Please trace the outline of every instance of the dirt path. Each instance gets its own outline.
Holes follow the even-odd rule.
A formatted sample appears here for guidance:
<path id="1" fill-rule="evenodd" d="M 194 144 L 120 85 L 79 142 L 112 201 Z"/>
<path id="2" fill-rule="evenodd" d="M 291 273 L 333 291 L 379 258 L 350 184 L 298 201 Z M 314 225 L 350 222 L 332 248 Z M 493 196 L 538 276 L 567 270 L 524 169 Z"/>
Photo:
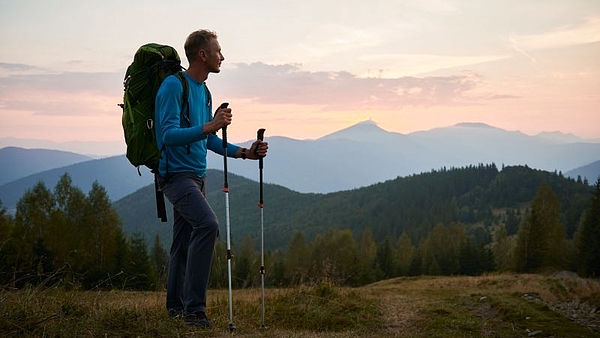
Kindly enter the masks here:
<path id="1" fill-rule="evenodd" d="M 564 272 L 549 276 L 535 275 L 500 275 L 476 277 L 436 277 L 402 278 L 383 281 L 365 288 L 366 294 L 379 300 L 383 315 L 386 324 L 380 337 L 442 337 L 450 333 L 456 336 L 483 337 L 548 337 L 600 337 L 600 280 L 581 279 L 574 274 Z M 569 325 L 572 329 L 565 329 L 564 325 Z"/>

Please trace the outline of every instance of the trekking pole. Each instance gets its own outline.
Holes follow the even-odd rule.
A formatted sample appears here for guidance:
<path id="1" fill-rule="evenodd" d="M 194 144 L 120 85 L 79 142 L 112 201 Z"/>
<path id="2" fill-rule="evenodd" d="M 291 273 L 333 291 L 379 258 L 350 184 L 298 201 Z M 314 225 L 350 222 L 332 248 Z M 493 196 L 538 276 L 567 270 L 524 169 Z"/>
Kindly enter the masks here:
<path id="1" fill-rule="evenodd" d="M 229 194 L 227 164 L 227 128 L 226 126 L 222 128 L 222 132 L 224 167 L 224 184 L 223 191 L 225 194 L 225 204 L 226 222 L 227 244 L 227 255 L 228 277 L 228 292 L 229 314 L 229 325 L 228 327 L 230 332 L 234 331 L 235 327 L 233 323 L 233 315 L 232 292 L 232 263 L 230 226 L 229 203 Z M 217 112 L 221 109 L 227 108 L 228 103 L 222 103 L 217 110 Z"/>
<path id="2" fill-rule="evenodd" d="M 265 312 L 265 296 L 264 292 L 265 284 L 265 274 L 264 251 L 264 216 L 263 187 L 263 159 L 261 156 L 259 159 L 259 186 L 260 184 L 259 202 L 258 206 L 260 209 L 260 217 L 261 239 L 261 264 L 260 268 L 261 280 L 261 329 L 266 329 L 264 320 Z M 263 142 L 265 129 L 263 127 L 257 131 L 257 139 Z"/>

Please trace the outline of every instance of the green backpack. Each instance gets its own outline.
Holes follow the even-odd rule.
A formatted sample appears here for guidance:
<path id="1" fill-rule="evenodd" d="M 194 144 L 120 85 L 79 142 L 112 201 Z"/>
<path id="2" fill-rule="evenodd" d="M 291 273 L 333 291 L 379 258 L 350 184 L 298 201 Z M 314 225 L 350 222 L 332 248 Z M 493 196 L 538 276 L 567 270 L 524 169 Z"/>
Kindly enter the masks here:
<path id="1" fill-rule="evenodd" d="M 187 82 L 180 72 L 183 68 L 177 52 L 173 47 L 154 43 L 149 43 L 140 47 L 135 54 L 133 63 L 127 69 L 124 81 L 124 88 L 122 124 L 127 148 L 126 156 L 133 166 L 138 167 L 144 165 L 153 171 L 157 170 L 161 151 L 157 148 L 154 126 L 155 96 L 163 80 L 170 75 L 177 74 L 184 88 L 182 104 L 186 104 L 188 95 Z"/>
<path id="2" fill-rule="evenodd" d="M 153 43 L 149 43 L 140 47 L 135 54 L 133 62 L 127 69 L 124 80 L 124 92 L 123 103 L 119 105 L 123 108 L 122 121 L 125 141 L 127 145 L 126 157 L 138 170 L 138 174 L 141 175 L 139 167 L 143 165 L 151 169 L 155 176 L 155 187 L 158 216 L 162 221 L 166 223 L 166 212 L 163 195 L 158 186 L 156 179 L 161 151 L 156 144 L 155 127 L 155 97 L 160 86 L 164 79 L 175 73 L 183 84 L 182 115 L 185 110 L 189 114 L 189 109 L 184 109 L 188 102 L 188 84 L 182 73 L 181 61 L 174 47 Z M 189 116 L 183 116 L 185 120 L 189 121 Z"/>

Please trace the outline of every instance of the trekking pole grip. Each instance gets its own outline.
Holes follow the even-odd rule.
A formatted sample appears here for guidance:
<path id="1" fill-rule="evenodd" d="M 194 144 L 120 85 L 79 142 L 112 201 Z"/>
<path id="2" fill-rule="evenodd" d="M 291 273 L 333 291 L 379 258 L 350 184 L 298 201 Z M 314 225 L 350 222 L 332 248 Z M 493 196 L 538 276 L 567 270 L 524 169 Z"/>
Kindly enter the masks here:
<path id="1" fill-rule="evenodd" d="M 257 131 L 257 139 L 261 141 L 265 140 L 264 139 L 264 134 L 265 130 L 266 129 L 262 128 Z"/>
<path id="2" fill-rule="evenodd" d="M 222 128 L 222 134 L 223 148 L 226 148 L 227 146 L 227 126 L 226 126 Z M 220 109 L 224 109 L 227 108 L 229 103 L 228 102 L 224 102 L 219 106 L 215 112 L 215 116 L 219 111 Z"/>
<path id="3" fill-rule="evenodd" d="M 223 191 L 227 194 L 229 190 L 228 183 L 228 177 L 227 159 L 228 155 L 227 150 L 227 126 L 222 127 L 222 134 L 223 156 L 223 160 L 224 184 Z M 220 109 L 224 109 L 228 107 L 228 103 L 224 102 L 219 106 L 215 112 L 215 116 L 216 116 Z"/>
<path id="4" fill-rule="evenodd" d="M 262 141 L 264 140 L 264 134 L 265 130 L 264 128 L 260 128 L 257 132 L 257 140 Z M 260 157 L 259 160 L 259 168 L 262 169 L 263 167 L 263 157 Z M 258 157 L 258 146 L 255 150 L 255 153 Z"/>

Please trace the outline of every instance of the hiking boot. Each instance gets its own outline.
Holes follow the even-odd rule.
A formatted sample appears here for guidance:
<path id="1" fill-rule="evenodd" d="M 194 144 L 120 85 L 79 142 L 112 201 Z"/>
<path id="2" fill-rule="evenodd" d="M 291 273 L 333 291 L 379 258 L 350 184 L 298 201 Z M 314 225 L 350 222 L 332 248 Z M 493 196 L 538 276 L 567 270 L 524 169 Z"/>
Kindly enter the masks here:
<path id="1" fill-rule="evenodd" d="M 212 325 L 210 321 L 204 312 L 199 312 L 195 313 L 191 313 L 186 315 L 185 318 L 185 324 L 193 326 L 196 326 L 206 328 L 210 328 Z"/>
<path id="2" fill-rule="evenodd" d="M 176 319 L 183 318 L 183 312 L 182 310 L 172 309 L 168 309 L 168 314 L 170 318 Z"/>

